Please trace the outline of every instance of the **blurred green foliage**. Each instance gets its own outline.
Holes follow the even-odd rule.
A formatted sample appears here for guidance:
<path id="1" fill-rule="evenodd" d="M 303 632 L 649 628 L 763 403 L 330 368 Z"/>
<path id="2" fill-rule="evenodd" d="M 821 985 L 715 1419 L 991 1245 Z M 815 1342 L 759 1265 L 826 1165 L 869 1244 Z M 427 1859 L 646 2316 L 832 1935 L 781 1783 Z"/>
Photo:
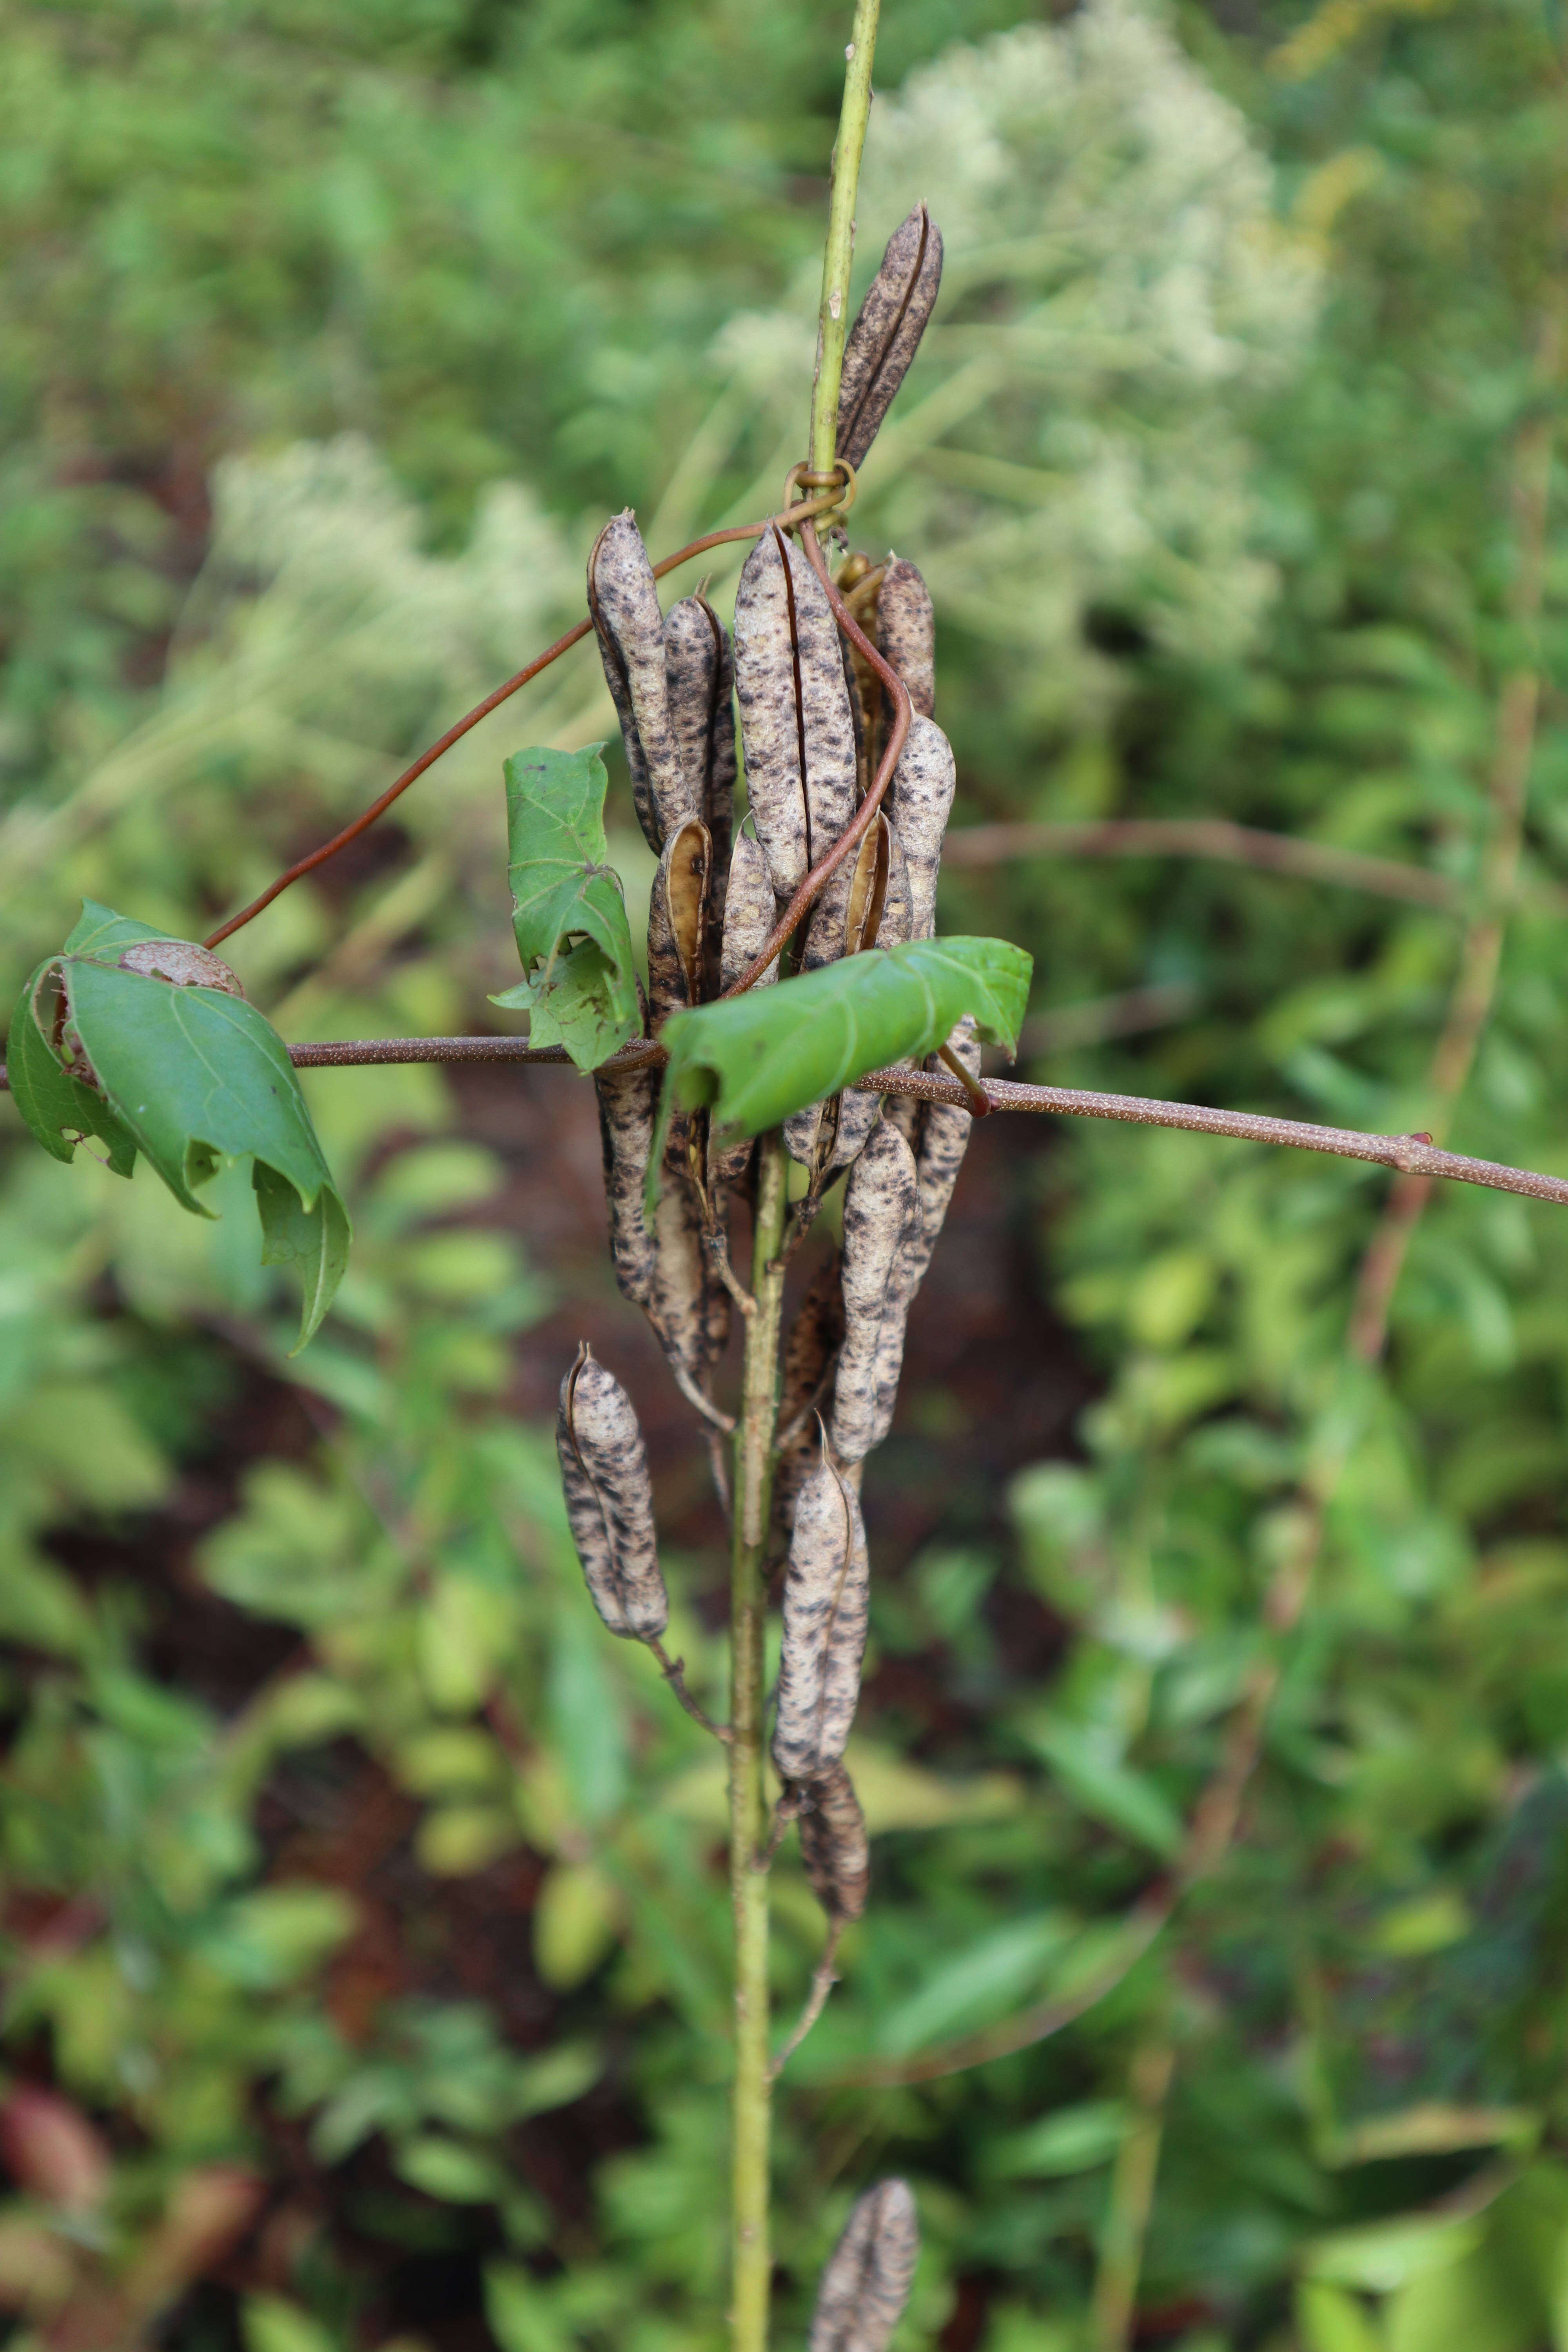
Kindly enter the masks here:
<path id="1" fill-rule="evenodd" d="M 786 2076 L 779 2153 L 782 2342 L 854 2189 L 897 2165 L 918 2187 L 927 2247 L 901 2343 L 960 2352 L 1102 2352 L 1135 2250 L 1142 2341 L 1204 2352 L 1538 2352 L 1568 2345 L 1568 2158 L 1561 1956 L 1568 1900 L 1567 1239 L 1556 1213 L 1456 1188 L 1425 1207 L 1375 1366 L 1346 1347 L 1357 1268 L 1389 1195 L 1378 1171 L 1174 1134 L 1083 1126 L 1020 1158 L 1045 1360 L 1069 1348 L 1093 1401 L 1048 1461 L 1018 1461 L 1005 1507 L 960 1482 L 931 1541 L 875 1589 L 872 1676 L 854 1765 L 875 1833 L 876 1892 L 827 2015 Z M 331 1321 L 291 1365 L 289 1297 L 258 1265 L 240 1168 L 219 1224 L 185 1220 L 154 1184 L 6 1147 L 0 1206 L 0 1603 L 6 1739 L 0 2299 L 26 2346 L 436 2346 L 681 2352 L 719 2341 L 726 1927 L 720 1777 L 700 1735 L 585 1609 L 536 1411 L 558 1368 L 540 1333 L 577 1276 L 545 1187 L 575 1181 L 548 1136 L 495 1124 L 427 1069 L 311 1077 L 309 1097 L 359 1238 Z M 574 614 L 592 532 L 629 499 L 657 548 L 770 502 L 800 443 L 842 9 L 395 0 L 192 8 L 12 4 L 0 23 L 0 904 L 8 986 L 59 940 L 84 893 L 187 935 L 250 893 Z M 1495 1160 L 1568 1168 L 1560 876 L 1568 852 L 1568 738 L 1561 701 L 1568 541 L 1552 508 L 1531 616 L 1521 441 L 1561 407 L 1565 119 L 1560 13 L 1542 0 L 1237 0 L 1160 20 L 1121 0 L 1024 22 L 1016 1 L 891 0 L 880 49 L 860 254 L 921 194 L 950 234 L 944 307 L 865 482 L 855 533 L 927 566 L 943 620 L 938 684 L 970 818 L 1217 814 L 1438 869 L 1475 900 L 1494 823 L 1500 728 L 1536 679 L 1522 875 L 1452 1139 Z M 1018 861 L 944 882 L 944 928 L 1005 934 L 1035 953 L 1037 1012 L 1178 988 L 1179 1025 L 1052 1055 L 1037 1075 L 1394 1130 L 1426 1127 L 1464 925 L 1450 913 L 1228 866 Z M 500 761 L 522 740 L 575 746 L 614 730 L 590 662 L 575 656 L 409 795 L 373 851 L 290 894 L 235 944 L 246 984 L 290 1037 L 458 1029 L 511 979 Z M 1118 1974 L 1120 1923 L 1163 1879 L 1259 1673 L 1279 1675 L 1239 1833 L 1144 1957 Z M 839 2076 L 903 2064 L 1112 1975 L 1107 1996 L 1038 2046 L 929 2082 L 858 2088 Z M 698 1690 L 721 1704 L 711 1547 L 674 1559 L 678 1641 Z M 921 1416 L 968 1405 L 921 1396 L 867 1479 L 872 1542 L 920 1472 Z M 791 1860 L 777 1889 L 780 2005 L 805 1986 L 821 1928 Z M 1151 2132 L 1151 2052 L 1173 2058 L 1146 2231 L 1133 2158 Z M 647 877 L 623 795 L 611 847 L 635 894 Z M 1305 1563 L 1310 1593 L 1282 1633 L 1268 1607 Z"/>

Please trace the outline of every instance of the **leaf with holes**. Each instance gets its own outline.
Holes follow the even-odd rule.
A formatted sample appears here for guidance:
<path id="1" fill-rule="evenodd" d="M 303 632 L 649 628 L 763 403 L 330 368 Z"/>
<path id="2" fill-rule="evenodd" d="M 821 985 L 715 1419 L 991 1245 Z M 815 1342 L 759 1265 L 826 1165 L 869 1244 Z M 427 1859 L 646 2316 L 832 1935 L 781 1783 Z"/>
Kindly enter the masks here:
<path id="1" fill-rule="evenodd" d="M 561 1044 L 579 1068 L 592 1070 L 642 1031 L 631 940 L 621 882 L 607 863 L 603 812 L 608 780 L 596 744 L 572 753 L 548 748 L 524 750 L 505 762 L 510 881 L 513 898 L 513 929 L 526 979 L 494 1002 L 531 1008 L 531 1039 L 537 1045 Z"/>
<path id="2" fill-rule="evenodd" d="M 770 987 L 676 1014 L 661 1033 L 669 1055 L 648 1180 L 648 1208 L 656 1196 L 665 1129 L 675 1108 L 711 1107 L 716 1142 L 759 1134 L 809 1103 L 825 1098 L 873 1069 L 937 1050 L 965 1014 L 973 1014 L 979 1036 L 1013 1050 L 1027 997 L 1033 961 L 1026 951 L 999 940 L 960 937 L 867 951 Z"/>
<path id="3" fill-rule="evenodd" d="M 68 1161 L 78 1139 L 93 1133 L 108 1143 L 110 1168 L 129 1177 L 140 1150 L 184 1209 L 212 1216 L 195 1192 L 226 1160 L 250 1157 L 263 1236 L 263 1263 L 292 1265 L 304 1283 L 301 1348 L 321 1323 L 346 1266 L 350 1236 L 348 1215 L 320 1147 L 286 1046 L 264 1017 L 245 1001 L 230 971 L 211 952 L 88 902 L 61 954 L 40 966 L 29 982 L 11 1026 L 7 1066 L 21 1076 L 16 1106 L 44 1149 Z"/>

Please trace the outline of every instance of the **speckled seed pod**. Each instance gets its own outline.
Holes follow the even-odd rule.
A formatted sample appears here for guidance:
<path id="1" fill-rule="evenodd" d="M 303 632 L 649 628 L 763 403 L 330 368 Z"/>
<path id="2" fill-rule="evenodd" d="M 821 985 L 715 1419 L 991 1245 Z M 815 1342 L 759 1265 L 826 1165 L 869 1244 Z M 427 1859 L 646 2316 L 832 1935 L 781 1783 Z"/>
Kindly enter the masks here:
<path id="1" fill-rule="evenodd" d="M 784 1348 L 777 1424 L 782 1433 L 773 1484 L 773 1525 L 786 1536 L 792 1528 L 796 1498 L 819 1447 L 816 1413 L 825 1404 L 836 1354 L 843 1338 L 844 1312 L 837 1249 L 834 1248 L 818 1263 L 786 1336 Z"/>
<path id="2" fill-rule="evenodd" d="M 891 841 L 886 820 L 879 816 L 853 856 L 847 857 L 831 877 L 813 912 L 802 961 L 802 971 L 814 971 L 868 947 L 879 940 L 889 880 Z M 853 1111 L 850 1097 L 805 1107 L 787 1119 L 783 1129 L 787 1151 L 803 1165 L 814 1166 L 820 1152 L 826 1161 L 838 1134 L 858 1120 L 858 1130 L 852 1150 L 846 1150 L 841 1165 L 858 1154 L 870 1124 Z M 875 1118 L 876 1097 L 860 1097 Z"/>
<path id="3" fill-rule="evenodd" d="M 842 1267 L 846 1330 L 839 1354 L 829 1438 L 838 1463 L 860 1462 L 876 1440 L 878 1354 L 884 1315 L 889 1310 L 894 1276 L 908 1229 L 918 1212 L 915 1160 L 909 1145 L 894 1127 L 880 1119 L 850 1173 L 845 1195 Z"/>
<path id="4" fill-rule="evenodd" d="M 871 1133 L 887 1098 L 851 1088 L 841 1095 L 837 1129 L 826 1160 L 829 1171 L 852 1164 L 858 1159 Z M 911 908 L 908 871 L 895 829 L 889 828 L 889 868 L 876 944 L 884 950 L 909 940 Z"/>
<path id="5" fill-rule="evenodd" d="M 967 1108 L 955 1103 L 923 1103 L 916 1134 L 915 1157 L 918 1214 L 905 1236 L 890 1287 L 888 1309 L 879 1337 L 876 1373 L 877 1397 L 872 1444 L 880 1444 L 889 1432 L 895 1410 L 910 1304 L 928 1268 L 949 1207 L 974 1121 Z M 980 1076 L 981 1052 L 972 1018 L 967 1016 L 950 1034 L 948 1046 L 973 1077 Z M 944 1066 L 933 1055 L 927 1066 L 940 1074 Z"/>
<path id="6" fill-rule="evenodd" d="M 825 1454 L 802 1485 L 796 1504 L 784 1596 L 784 1629 L 772 1754 L 780 1777 L 793 1784 L 813 1782 L 842 1757 L 858 1700 L 867 1631 L 868 1562 L 859 1505 Z"/>
<path id="7" fill-rule="evenodd" d="M 938 295 L 942 260 L 942 235 L 921 203 L 895 230 L 846 343 L 836 438 L 837 452 L 857 467 L 861 464 L 914 356 Z"/>
<path id="8" fill-rule="evenodd" d="M 910 898 L 910 938 L 919 940 L 934 937 L 936 890 L 942 843 L 954 796 L 955 772 L 952 751 L 946 737 L 931 719 L 917 717 L 912 722 L 889 787 L 889 807 L 908 866 Z"/>
<path id="9" fill-rule="evenodd" d="M 831 1920 L 852 1920 L 863 1916 L 868 1894 L 869 1875 L 868 1841 L 864 1817 L 847 1769 L 840 1763 L 831 1767 L 804 1792 L 804 1805 L 798 1821 L 802 1859 L 809 1882 Z"/>
<path id="10" fill-rule="evenodd" d="M 643 1217 L 643 1192 L 657 1108 L 658 1070 L 650 1066 L 621 1072 L 596 1072 L 594 1081 L 598 1101 L 611 1255 L 618 1288 L 632 1304 L 647 1308 L 653 1296 L 655 1246 Z"/>
<path id="11" fill-rule="evenodd" d="M 728 1343 L 730 1295 L 710 1270 L 703 1244 L 700 1207 L 694 1185 L 683 1172 L 666 1164 L 654 1221 L 655 1262 L 652 1295 L 647 1312 L 668 1356 L 697 1388 L 705 1389 L 708 1368 Z"/>
<path id="12" fill-rule="evenodd" d="M 664 626 L 651 562 L 630 509 L 608 522 L 595 546 L 588 567 L 588 599 L 607 682 L 620 719 L 638 821 L 651 847 L 658 854 L 672 826 L 702 814 L 698 782 L 686 772 L 669 709 Z"/>
<path id="13" fill-rule="evenodd" d="M 821 585 L 805 557 L 774 529 L 762 537 L 740 576 L 735 612 L 735 669 L 750 807 L 776 896 L 786 899 L 798 887 L 811 866 L 839 838 L 852 814 L 856 783 L 855 739 L 836 625 Z"/>
<path id="14" fill-rule="evenodd" d="M 721 993 L 733 986 L 761 950 L 776 919 L 776 904 L 763 852 L 751 834 L 743 829 L 736 837 L 731 857 L 722 922 L 722 943 L 719 974 Z M 754 1148 L 752 1139 L 742 1139 L 710 1155 L 709 1174 L 711 1183 L 739 1183 L 750 1164 Z M 754 985 L 772 985 L 779 977 L 776 959 Z"/>
<path id="15" fill-rule="evenodd" d="M 569 1524 L 591 1596 L 607 1629 L 625 1639 L 657 1640 L 668 1624 L 668 1598 L 658 1559 L 651 1490 L 642 1436 L 631 1401 L 614 1375 L 595 1360 L 585 1342 L 562 1384 L 558 1409 L 557 1443 Z"/>
<path id="16" fill-rule="evenodd" d="M 930 719 L 934 710 L 934 612 L 931 596 L 915 564 L 896 557 L 889 560 L 882 578 L 878 598 L 877 643 L 884 656 L 904 682 L 916 715 Z"/>
<path id="17" fill-rule="evenodd" d="M 684 772 L 696 787 L 699 814 L 709 830 L 712 843 L 709 916 L 710 933 L 721 926 L 725 877 L 730 860 L 736 762 L 732 651 L 728 634 L 705 597 L 698 593 L 674 604 L 664 622 L 668 710 Z"/>
<path id="18" fill-rule="evenodd" d="M 913 2198 L 906 2183 L 894 2178 L 879 2184 L 859 2199 L 823 2275 L 810 2334 L 808 2352 L 884 2352 L 908 2301 L 919 2252 L 919 2230 Z"/>

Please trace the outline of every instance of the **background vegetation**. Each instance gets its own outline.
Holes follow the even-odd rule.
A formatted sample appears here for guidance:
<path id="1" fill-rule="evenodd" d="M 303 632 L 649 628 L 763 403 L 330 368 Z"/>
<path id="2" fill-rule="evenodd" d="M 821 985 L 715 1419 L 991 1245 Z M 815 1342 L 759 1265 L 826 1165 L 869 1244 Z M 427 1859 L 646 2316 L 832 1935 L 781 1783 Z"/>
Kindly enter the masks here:
<path id="1" fill-rule="evenodd" d="M 1531 2352 L 1567 2346 L 1568 1230 L 1553 1211 L 1183 1135 L 991 1122 L 979 1132 L 914 1340 L 900 1426 L 867 1477 L 875 1575 L 872 1665 L 854 1769 L 873 1823 L 877 1894 L 828 2015 L 787 2076 L 780 2152 L 784 2342 L 852 2193 L 894 2167 L 917 2184 L 926 2234 L 909 2350 Z M 602 1262 L 592 1101 L 569 1074 L 369 1070 L 310 1083 L 361 1239 L 331 1325 L 301 1359 L 245 1214 L 200 1226 L 152 1184 L 51 1167 L 8 1127 L 0 1171 L 0 1512 L 5 1979 L 0 2293 L 16 2347 L 672 2352 L 717 2342 L 725 1911 L 718 1779 L 696 1733 L 591 1621 L 566 1540 L 543 1417 L 582 1332 L 626 1374 L 651 1434 L 688 1661 L 710 1688 L 721 1550 L 700 1447 Z M 1424 869 L 1423 899 L 1200 860 L 1038 856 L 951 873 L 944 921 L 1015 937 L 1037 958 L 1032 1074 L 1399 1130 L 1564 1170 L 1568 532 L 1552 493 L 1567 323 L 1568 106 L 1556 0 L 1219 0 L 1156 16 L 1133 1 L 889 0 L 861 226 L 862 260 L 921 194 L 950 236 L 939 325 L 866 479 L 857 537 L 916 556 L 938 596 L 940 710 L 959 748 L 963 822 L 1218 815 Z M 812 289 L 846 12 L 821 0 L 6 0 L 0 22 L 0 934 L 8 986 L 58 940 L 83 891 L 186 933 L 240 900 L 572 614 L 598 521 L 630 500 L 656 549 L 770 500 L 804 439 Z M 577 655 L 236 943 L 249 990 L 291 1037 L 479 1027 L 510 978 L 499 761 L 517 743 L 613 733 L 591 659 Z M 1002 2047 L 1020 2016 L 1108 1990 L 1030 2047 L 921 2081 L 921 2061 Z M 780 1986 L 805 1984 L 818 1915 L 787 1871 L 780 1881 Z M 1187 1891 L 1141 1958 L 1123 1922 L 1156 1912 L 1176 1872 Z M 616 862 L 647 875 L 623 802 Z"/>

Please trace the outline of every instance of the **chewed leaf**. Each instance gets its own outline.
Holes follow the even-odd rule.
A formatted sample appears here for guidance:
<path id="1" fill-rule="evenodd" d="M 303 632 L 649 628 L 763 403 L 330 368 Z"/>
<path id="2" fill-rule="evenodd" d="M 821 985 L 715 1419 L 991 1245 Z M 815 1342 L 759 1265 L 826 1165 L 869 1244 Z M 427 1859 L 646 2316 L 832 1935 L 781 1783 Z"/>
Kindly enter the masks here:
<path id="1" fill-rule="evenodd" d="M 509 844 L 509 877 L 513 896 L 513 927 L 526 982 L 501 1001 L 532 1007 L 531 1032 L 538 1043 L 561 1043 L 580 1068 L 592 1069 L 641 1031 L 629 925 L 620 879 L 607 865 L 603 811 L 608 780 L 596 745 L 573 753 L 547 748 L 521 751 L 505 763 Z"/>
<path id="2" fill-rule="evenodd" d="M 715 1139 L 757 1135 L 878 1067 L 937 1049 L 964 1014 L 973 1014 L 980 1036 L 1013 1050 L 1027 997 L 1033 959 L 1024 950 L 996 939 L 952 938 L 865 952 L 779 984 L 676 1014 L 661 1033 L 669 1058 L 649 1175 L 650 1208 L 666 1128 L 673 1108 L 712 1106 Z"/>
<path id="3" fill-rule="evenodd" d="M 44 1148 L 68 1160 L 79 1136 L 96 1134 L 108 1143 L 110 1168 L 128 1176 L 140 1150 L 186 1210 L 210 1216 L 197 1192 L 225 1160 L 252 1158 L 266 1262 L 292 1264 L 305 1281 L 301 1347 L 323 1317 L 346 1265 L 350 1231 L 347 1214 L 318 1142 L 287 1048 L 268 1022 L 238 994 L 233 974 L 206 950 L 89 903 L 63 953 L 38 969 L 25 992 L 11 1030 L 8 1061 L 20 1110 Z M 59 993 L 58 1024 L 49 1005 L 51 977 Z"/>

